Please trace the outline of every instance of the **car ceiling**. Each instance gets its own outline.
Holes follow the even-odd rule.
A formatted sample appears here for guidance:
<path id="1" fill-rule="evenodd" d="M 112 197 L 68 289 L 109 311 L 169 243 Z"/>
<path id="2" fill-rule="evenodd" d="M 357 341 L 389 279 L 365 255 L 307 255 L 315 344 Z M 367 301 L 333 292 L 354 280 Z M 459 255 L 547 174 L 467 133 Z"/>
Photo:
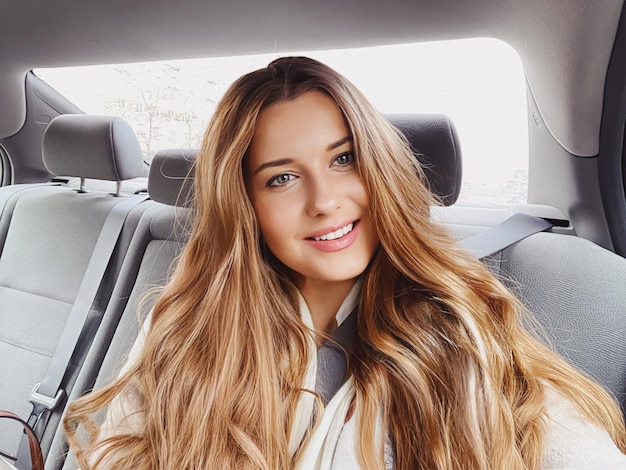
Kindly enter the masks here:
<path id="1" fill-rule="evenodd" d="M 329 49 L 474 37 L 494 37 L 504 40 L 514 47 L 522 58 L 529 86 L 542 115 L 535 118 L 545 124 L 559 143 L 572 154 L 580 156 L 597 156 L 605 77 L 623 0 L 574 1 L 570 0 L 430 0 L 196 0 L 102 0 L 98 1 L 78 0 L 0 0 L 0 134 L 6 138 L 19 130 L 25 118 L 24 85 L 26 72 L 35 68 L 263 53 Z M 415 63 L 415 72 L 419 73 L 420 63 Z"/>

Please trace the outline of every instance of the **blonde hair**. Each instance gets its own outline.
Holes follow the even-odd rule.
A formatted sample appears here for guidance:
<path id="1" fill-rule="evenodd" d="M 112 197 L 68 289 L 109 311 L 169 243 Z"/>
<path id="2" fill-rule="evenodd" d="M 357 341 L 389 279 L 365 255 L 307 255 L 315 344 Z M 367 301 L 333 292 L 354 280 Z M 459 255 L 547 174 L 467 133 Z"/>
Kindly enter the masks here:
<path id="1" fill-rule="evenodd" d="M 383 442 L 378 442 L 373 424 L 382 413 L 383 430 L 389 437 L 396 468 L 481 469 L 539 469 L 542 457 L 546 388 L 551 388 L 570 399 L 585 417 L 607 430 L 620 449 L 626 450 L 626 433 L 619 409 L 607 393 L 526 332 L 520 324 L 521 303 L 480 263 L 458 248 L 444 229 L 430 221 L 429 207 L 435 203 L 405 139 L 368 102 L 351 83 L 329 67 L 309 58 L 280 58 L 265 68 L 240 77 L 227 91 L 210 122 L 197 160 L 194 228 L 171 281 L 165 287 L 154 308 L 150 330 L 137 362 L 114 383 L 71 404 L 64 425 L 81 466 L 88 466 L 88 458 L 118 469 L 189 468 L 288 469 L 294 462 L 287 449 L 306 364 L 308 334 L 298 312 L 295 287 L 287 271 L 263 245 L 244 179 L 243 163 L 261 111 L 272 104 L 295 98 L 311 90 L 323 91 L 337 103 L 352 134 L 358 169 L 369 196 L 371 216 L 381 244 L 364 275 L 358 318 L 359 339 L 349 364 L 356 383 L 356 409 L 360 465 L 367 469 L 383 469 Z M 92 415 L 132 388 L 142 402 L 143 428 L 138 433 L 120 433 L 100 441 Z M 79 444 L 75 429 L 82 423 L 92 436 L 84 449 Z"/>

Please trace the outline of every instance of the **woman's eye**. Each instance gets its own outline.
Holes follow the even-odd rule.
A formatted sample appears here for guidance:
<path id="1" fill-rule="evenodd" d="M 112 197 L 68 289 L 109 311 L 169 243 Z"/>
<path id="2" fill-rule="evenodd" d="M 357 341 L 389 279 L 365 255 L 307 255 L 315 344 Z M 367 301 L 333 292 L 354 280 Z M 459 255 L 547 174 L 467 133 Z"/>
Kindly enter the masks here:
<path id="1" fill-rule="evenodd" d="M 344 153 L 335 158 L 335 163 L 336 163 L 343 166 L 351 164 L 354 160 L 354 157 L 352 153 Z"/>
<path id="2" fill-rule="evenodd" d="M 289 174 L 281 174 L 274 177 L 268 181 L 267 186 L 282 186 L 286 184 L 292 180 L 293 176 Z"/>

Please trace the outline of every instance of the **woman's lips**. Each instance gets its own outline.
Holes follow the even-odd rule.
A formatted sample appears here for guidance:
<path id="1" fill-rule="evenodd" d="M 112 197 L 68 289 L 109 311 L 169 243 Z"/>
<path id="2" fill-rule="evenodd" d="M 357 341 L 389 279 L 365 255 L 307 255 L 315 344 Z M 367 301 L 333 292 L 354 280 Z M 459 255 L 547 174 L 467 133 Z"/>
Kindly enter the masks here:
<path id="1" fill-rule="evenodd" d="M 332 239 L 328 239 L 324 240 L 320 239 L 316 240 L 316 238 L 324 238 L 324 234 L 315 235 L 314 237 L 309 237 L 304 240 L 305 242 L 314 248 L 321 251 L 330 252 L 339 251 L 347 248 L 353 244 L 358 236 L 359 230 L 359 221 L 353 221 L 351 230 L 339 237 Z M 330 231 L 326 233 L 336 233 L 338 231 Z M 343 227 L 347 227 L 351 224 L 347 224 Z"/>

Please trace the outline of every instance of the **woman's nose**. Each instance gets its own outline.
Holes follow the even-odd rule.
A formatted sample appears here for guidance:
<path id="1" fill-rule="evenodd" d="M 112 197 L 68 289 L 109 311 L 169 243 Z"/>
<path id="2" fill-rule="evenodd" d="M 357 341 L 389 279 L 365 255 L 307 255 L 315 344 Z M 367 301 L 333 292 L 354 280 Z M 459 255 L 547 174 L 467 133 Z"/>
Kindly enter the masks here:
<path id="1" fill-rule="evenodd" d="M 316 217 L 322 215 L 326 215 L 336 210 L 340 207 L 340 189 L 337 181 L 333 181 L 331 177 L 327 176 L 318 176 L 309 180 L 307 211 L 311 217 Z"/>

